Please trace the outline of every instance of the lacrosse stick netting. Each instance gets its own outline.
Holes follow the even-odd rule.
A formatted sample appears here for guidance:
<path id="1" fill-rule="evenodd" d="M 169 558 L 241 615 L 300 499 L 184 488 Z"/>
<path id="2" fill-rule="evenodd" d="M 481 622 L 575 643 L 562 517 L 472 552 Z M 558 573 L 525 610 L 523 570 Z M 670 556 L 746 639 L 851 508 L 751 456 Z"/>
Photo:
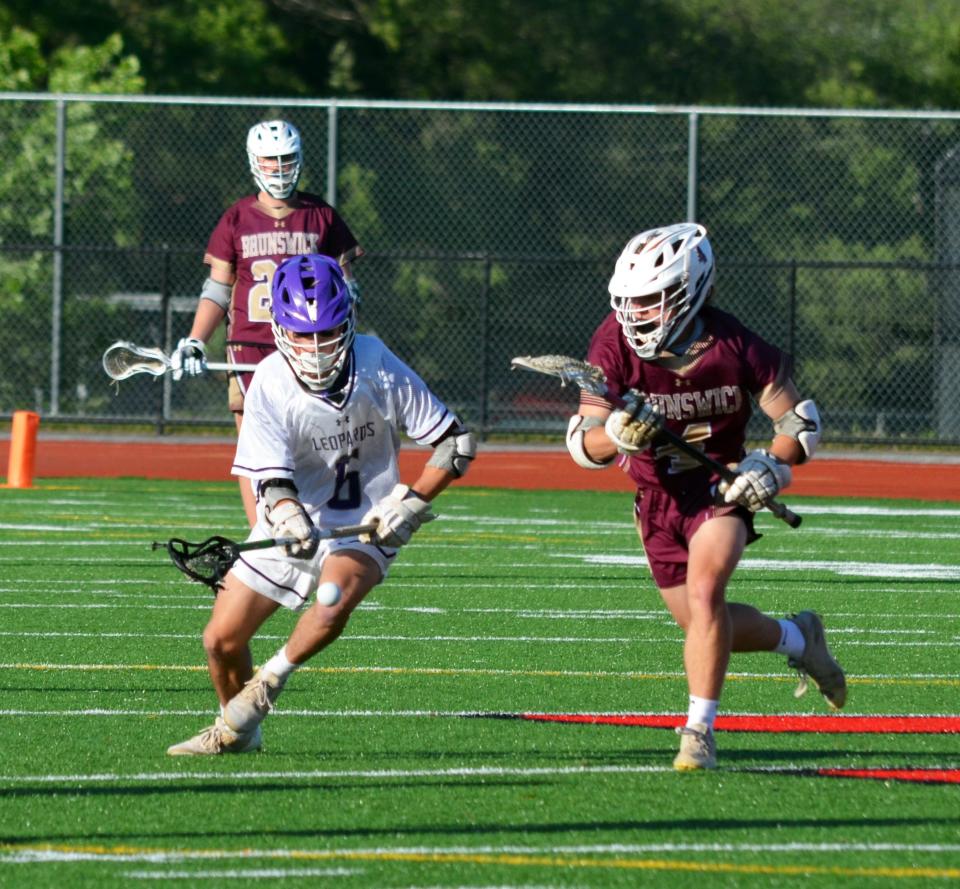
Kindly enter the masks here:
<path id="1" fill-rule="evenodd" d="M 585 361 L 562 355 L 547 354 L 538 356 L 521 356 L 512 358 L 511 367 L 519 367 L 541 373 L 558 377 L 562 386 L 572 383 L 581 389 L 595 395 L 606 396 L 607 390 L 604 373 L 600 368 Z"/>
<path id="2" fill-rule="evenodd" d="M 298 542 L 296 538 L 269 538 L 239 543 L 219 535 L 214 535 L 199 543 L 194 543 L 178 538 L 172 538 L 165 543 L 153 542 L 152 549 L 165 549 L 176 567 L 191 579 L 209 586 L 215 591 L 219 589 L 225 577 L 242 552 L 286 546 Z M 379 525 L 376 521 L 361 524 L 345 526 L 328 529 L 317 529 L 317 538 L 322 540 L 352 537 L 375 531 Z"/>
<path id="3" fill-rule="evenodd" d="M 117 341 L 103 353 L 102 362 L 104 370 L 109 377 L 116 381 L 124 380 L 136 374 L 145 373 L 155 376 L 162 376 L 170 367 L 170 360 L 161 349 L 138 346 L 130 341 Z"/>
<path id="4" fill-rule="evenodd" d="M 117 341 L 105 351 L 102 360 L 104 370 L 113 381 L 123 380 L 137 374 L 145 373 L 155 377 L 161 376 L 172 369 L 171 359 L 161 349 L 141 346 L 129 341 Z M 208 371 L 227 371 L 237 373 L 252 372 L 256 370 L 257 365 L 225 362 L 211 362 L 203 360 L 203 368 Z"/>
<path id="5" fill-rule="evenodd" d="M 225 576 L 239 556 L 240 552 L 238 545 L 229 539 L 215 535 L 200 543 L 193 543 L 177 538 L 170 539 L 165 544 L 154 542 L 153 548 L 165 548 L 175 566 L 190 579 L 210 586 L 215 592 L 219 589 Z"/>

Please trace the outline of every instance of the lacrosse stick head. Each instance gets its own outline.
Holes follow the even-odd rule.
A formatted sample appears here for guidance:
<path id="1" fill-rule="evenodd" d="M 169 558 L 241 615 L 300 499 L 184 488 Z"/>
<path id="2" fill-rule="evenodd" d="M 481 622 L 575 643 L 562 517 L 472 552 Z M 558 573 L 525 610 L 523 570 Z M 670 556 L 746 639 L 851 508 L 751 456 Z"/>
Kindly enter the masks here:
<path id="1" fill-rule="evenodd" d="M 223 579 L 239 556 L 239 550 L 235 542 L 221 536 L 213 536 L 199 543 L 193 543 L 177 538 L 170 539 L 165 543 L 154 543 L 153 548 L 165 548 L 175 566 L 190 579 L 207 585 L 216 593 L 220 589 Z"/>
<path id="2" fill-rule="evenodd" d="M 569 382 L 577 386 L 582 390 L 602 397 L 606 392 L 605 376 L 601 368 L 584 361 L 567 356 L 547 354 L 538 356 L 519 356 L 511 359 L 511 368 L 519 367 L 559 378 L 563 387 Z"/>
<path id="3" fill-rule="evenodd" d="M 147 373 L 155 377 L 163 375 L 170 367 L 170 361 L 161 349 L 142 347 L 128 341 L 117 341 L 105 350 L 102 359 L 103 369 L 112 380 L 119 381 L 140 373 Z"/>

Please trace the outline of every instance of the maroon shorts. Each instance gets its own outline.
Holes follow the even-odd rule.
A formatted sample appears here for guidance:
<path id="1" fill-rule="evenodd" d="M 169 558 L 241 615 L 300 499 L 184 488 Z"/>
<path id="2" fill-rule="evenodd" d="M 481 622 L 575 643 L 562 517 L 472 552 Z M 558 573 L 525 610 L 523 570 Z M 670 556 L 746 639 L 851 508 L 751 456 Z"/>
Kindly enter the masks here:
<path id="1" fill-rule="evenodd" d="M 745 522 L 748 532 L 748 543 L 756 539 L 753 523 L 753 514 L 744 507 L 716 502 L 716 495 L 710 486 L 700 485 L 677 496 L 658 489 L 638 489 L 635 501 L 635 518 L 650 570 L 659 589 L 681 586 L 686 581 L 690 539 L 704 522 L 718 516 L 737 515 Z"/>
<path id="2" fill-rule="evenodd" d="M 228 343 L 226 349 L 228 360 L 233 363 L 240 364 L 257 364 L 265 357 L 275 351 L 274 345 L 257 345 L 242 343 Z M 246 373 L 229 373 L 228 398 L 229 409 L 235 413 L 242 413 L 245 393 L 249 386 L 253 375 L 251 371 Z"/>

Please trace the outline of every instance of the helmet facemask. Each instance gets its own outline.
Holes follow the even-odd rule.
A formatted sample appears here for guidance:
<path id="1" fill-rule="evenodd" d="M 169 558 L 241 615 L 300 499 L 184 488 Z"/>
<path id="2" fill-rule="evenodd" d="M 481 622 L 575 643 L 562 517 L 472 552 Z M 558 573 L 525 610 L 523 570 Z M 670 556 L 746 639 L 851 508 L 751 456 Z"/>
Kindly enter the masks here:
<path id="1" fill-rule="evenodd" d="M 298 334 L 281 327 L 273 320 L 272 327 L 275 342 L 279 351 L 283 354 L 296 375 L 312 391 L 325 391 L 330 389 L 342 371 L 355 336 L 355 326 L 352 312 L 350 318 L 335 329 L 311 334 Z"/>

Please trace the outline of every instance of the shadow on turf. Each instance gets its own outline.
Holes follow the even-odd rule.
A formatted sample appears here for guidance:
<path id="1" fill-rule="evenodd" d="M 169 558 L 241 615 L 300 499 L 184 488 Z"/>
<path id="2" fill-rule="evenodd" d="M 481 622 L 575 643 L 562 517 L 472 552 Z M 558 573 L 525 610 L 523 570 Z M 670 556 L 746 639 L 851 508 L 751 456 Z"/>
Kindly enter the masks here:
<path id="1" fill-rule="evenodd" d="M 189 840 L 219 838 L 257 841 L 266 838 L 348 838 L 369 839 L 384 836 L 465 836 L 525 834 L 541 835 L 599 833 L 629 831 L 661 833 L 667 831 L 742 831 L 865 828 L 888 829 L 923 827 L 960 828 L 960 818 L 889 818 L 875 817 L 853 818 L 814 818 L 790 819 L 779 817 L 774 819 L 689 818 L 643 821 L 627 820 L 607 822 L 563 822 L 540 824 L 520 823 L 516 824 L 496 823 L 473 825 L 439 825 L 336 828 L 319 827 L 314 829 L 274 830 L 262 827 L 236 831 L 116 832 L 95 834 L 98 842 L 127 842 L 137 840 Z M 84 833 L 0 836 L 0 843 L 16 844 L 50 842 L 90 841 L 92 833 Z"/>

